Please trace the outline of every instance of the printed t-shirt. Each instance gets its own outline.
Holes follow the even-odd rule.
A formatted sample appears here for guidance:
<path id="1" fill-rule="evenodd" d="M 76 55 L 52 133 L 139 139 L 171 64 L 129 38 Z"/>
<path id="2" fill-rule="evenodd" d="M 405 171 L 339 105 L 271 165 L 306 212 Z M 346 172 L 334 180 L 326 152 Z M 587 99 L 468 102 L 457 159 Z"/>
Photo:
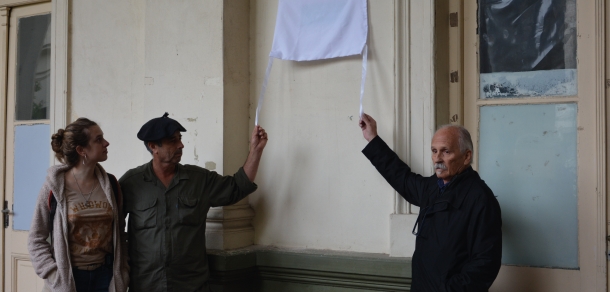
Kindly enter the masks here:
<path id="1" fill-rule="evenodd" d="M 88 194 L 83 194 L 66 188 L 65 191 L 68 202 L 68 223 L 69 233 L 68 237 L 71 261 L 72 265 L 76 267 L 82 267 L 94 265 L 103 264 L 105 255 L 112 252 L 112 234 L 113 212 L 111 207 L 102 188 L 98 185 L 89 198 Z M 88 204 L 85 198 L 89 199 Z"/>

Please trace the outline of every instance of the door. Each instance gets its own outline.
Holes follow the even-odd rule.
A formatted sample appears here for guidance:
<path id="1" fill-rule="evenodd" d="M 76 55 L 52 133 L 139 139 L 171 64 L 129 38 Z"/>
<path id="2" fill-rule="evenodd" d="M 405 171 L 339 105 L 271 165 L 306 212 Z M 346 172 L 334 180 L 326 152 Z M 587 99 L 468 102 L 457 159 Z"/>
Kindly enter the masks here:
<path id="1" fill-rule="evenodd" d="M 3 44 L 8 50 L 6 89 L 6 113 L 5 117 L 6 131 L 5 145 L 6 157 L 4 168 L 5 178 L 4 204 L 10 212 L 5 215 L 3 265 L 4 291 L 42 291 L 43 281 L 34 273 L 27 248 L 27 239 L 35 204 L 38 194 L 46 175 L 46 170 L 51 164 L 50 138 L 51 134 L 49 125 L 50 105 L 51 7 L 50 2 L 13 8 L 5 11 L 9 14 L 8 42 Z"/>
<path id="2" fill-rule="evenodd" d="M 475 149 L 473 166 L 494 192 L 502 208 L 503 230 L 503 245 L 502 268 L 490 291 L 606 291 L 606 182 L 605 150 L 606 145 L 604 65 L 604 1 L 550 0 L 478 0 L 474 1 L 453 1 L 456 12 L 463 8 L 463 18 L 458 21 L 460 29 L 452 33 L 458 36 L 463 33 L 463 46 L 458 44 L 463 51 L 462 67 L 451 68 L 463 74 L 463 93 L 451 93 L 451 116 L 463 116 L 463 124 L 472 134 Z"/>

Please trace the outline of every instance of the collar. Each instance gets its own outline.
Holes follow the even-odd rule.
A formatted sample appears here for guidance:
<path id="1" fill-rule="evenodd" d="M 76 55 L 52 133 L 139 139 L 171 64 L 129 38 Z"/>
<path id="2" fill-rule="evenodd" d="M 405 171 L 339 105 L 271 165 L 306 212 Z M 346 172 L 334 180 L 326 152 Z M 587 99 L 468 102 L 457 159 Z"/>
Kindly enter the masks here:
<path id="1" fill-rule="evenodd" d="M 471 166 L 469 166 L 463 171 L 457 175 L 448 183 L 443 185 L 442 195 L 440 195 L 434 201 L 434 203 L 446 202 L 452 205 L 454 208 L 459 209 L 461 205 L 467 194 L 469 187 L 472 182 L 471 178 L 474 176 L 478 177 L 477 172 L 473 170 Z M 440 179 L 437 182 L 440 190 L 443 183 Z"/>
<path id="2" fill-rule="evenodd" d="M 72 169 L 70 166 L 64 163 L 52 166 L 47 169 L 47 176 L 45 184 L 54 195 L 58 203 L 62 204 L 65 198 L 64 193 L 65 183 L 64 174 Z M 98 163 L 97 163 L 95 167 L 94 172 L 95 177 L 99 180 L 101 186 L 104 190 L 105 194 L 107 191 L 106 187 L 107 179 L 106 181 L 107 174 L 104 168 Z"/>
<path id="3" fill-rule="evenodd" d="M 184 166 L 178 163 L 176 166 L 176 174 L 175 174 L 169 187 L 171 187 L 175 184 L 176 184 L 181 180 L 188 180 L 189 178 L 188 174 L 185 170 Z M 143 177 L 145 181 L 150 182 L 155 182 L 159 181 L 159 180 L 154 173 L 152 164 L 152 160 L 150 160 L 146 165 L 146 169 L 143 173 Z"/>
<path id="4" fill-rule="evenodd" d="M 437 183 L 439 187 L 440 193 L 441 195 L 451 182 L 451 181 L 445 184 L 443 180 L 439 178 L 437 179 Z"/>

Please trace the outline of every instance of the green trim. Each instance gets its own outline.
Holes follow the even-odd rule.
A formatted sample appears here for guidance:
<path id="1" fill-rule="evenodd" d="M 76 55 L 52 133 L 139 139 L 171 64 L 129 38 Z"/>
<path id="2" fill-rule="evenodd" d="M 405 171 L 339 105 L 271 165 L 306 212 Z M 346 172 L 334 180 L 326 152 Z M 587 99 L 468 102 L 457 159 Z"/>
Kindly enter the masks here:
<path id="1" fill-rule="evenodd" d="M 378 254 L 328 251 L 324 250 L 292 250 L 255 246 L 233 251 L 208 250 L 211 276 L 210 284 L 214 291 L 282 291 L 286 292 L 291 291 L 409 291 L 411 283 L 411 258 L 392 258 L 384 254 Z M 236 283 L 243 284 L 237 287 Z"/>

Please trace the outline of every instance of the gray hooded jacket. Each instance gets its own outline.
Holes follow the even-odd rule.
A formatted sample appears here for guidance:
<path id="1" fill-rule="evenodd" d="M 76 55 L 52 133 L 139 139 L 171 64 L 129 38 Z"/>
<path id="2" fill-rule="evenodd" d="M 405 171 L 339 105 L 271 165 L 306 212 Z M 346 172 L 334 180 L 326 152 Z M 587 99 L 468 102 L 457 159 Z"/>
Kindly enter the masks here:
<path id="1" fill-rule="evenodd" d="M 66 165 L 58 165 L 48 168 L 46 180 L 40 191 L 37 201 L 28 240 L 28 248 L 33 266 L 38 276 L 44 279 L 45 285 L 43 291 L 71 292 L 76 291 L 70 258 L 68 242 L 67 202 L 65 198 L 64 189 L 65 183 L 63 174 L 71 168 Z M 99 163 L 96 167 L 95 173 L 104 192 L 113 209 L 113 241 L 114 253 L 113 276 L 109 286 L 109 292 L 121 292 L 126 291 L 129 283 L 129 268 L 127 262 L 127 247 L 126 235 L 124 231 L 125 221 L 121 209 L 117 204 L 107 174 Z M 49 196 L 51 192 L 56 197 L 57 207 L 53 223 L 52 245 L 47 240 L 49 233 Z"/>

